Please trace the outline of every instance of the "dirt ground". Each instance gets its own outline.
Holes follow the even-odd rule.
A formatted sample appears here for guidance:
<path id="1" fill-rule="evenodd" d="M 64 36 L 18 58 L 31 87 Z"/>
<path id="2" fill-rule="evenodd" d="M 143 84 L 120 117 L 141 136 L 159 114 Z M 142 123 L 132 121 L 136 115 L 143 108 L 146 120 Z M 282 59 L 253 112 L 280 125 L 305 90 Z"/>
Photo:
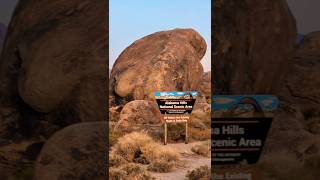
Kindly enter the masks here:
<path id="1" fill-rule="evenodd" d="M 187 172 L 193 170 L 198 167 L 206 165 L 210 168 L 211 168 L 211 157 L 204 157 L 196 154 L 191 151 L 191 148 L 196 145 L 202 144 L 206 141 L 195 141 L 197 142 L 192 142 L 187 144 L 183 143 L 170 144 L 166 145 L 169 146 L 177 150 L 181 155 L 181 161 L 177 167 L 172 171 L 168 173 L 151 173 L 153 177 L 154 177 L 158 180 L 185 180 Z"/>

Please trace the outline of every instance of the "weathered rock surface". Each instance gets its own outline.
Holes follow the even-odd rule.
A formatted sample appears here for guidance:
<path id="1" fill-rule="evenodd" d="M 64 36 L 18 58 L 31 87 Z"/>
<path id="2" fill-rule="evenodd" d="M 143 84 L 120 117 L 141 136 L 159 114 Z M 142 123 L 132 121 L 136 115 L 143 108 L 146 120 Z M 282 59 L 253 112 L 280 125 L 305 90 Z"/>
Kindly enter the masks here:
<path id="1" fill-rule="evenodd" d="M 267 142 L 263 158 L 266 159 L 272 154 L 287 153 L 292 154 L 292 158 L 297 161 L 295 164 L 301 164 L 311 157 L 320 155 L 320 139 L 319 135 L 320 121 L 320 93 L 319 89 L 320 85 L 319 74 L 320 76 L 320 63 L 319 59 L 320 55 L 320 34 L 316 32 L 308 34 L 299 45 L 293 54 L 289 64 L 290 69 L 285 78 L 280 96 L 281 103 L 279 110 L 274 119 L 270 133 Z M 310 171 L 310 178 L 318 177 L 318 175 L 313 174 L 318 171 Z"/>
<path id="2" fill-rule="evenodd" d="M 123 108 L 123 106 L 116 106 L 112 107 L 109 107 L 109 122 L 111 121 L 115 122 L 119 121 L 120 117 L 120 113 Z"/>
<path id="3" fill-rule="evenodd" d="M 71 124 L 87 121 L 105 121 L 107 116 L 106 111 L 106 104 L 108 78 L 107 61 L 108 41 L 107 2 L 96 0 L 68 0 L 45 1 L 30 0 L 26 1 L 19 1 L 16 8 L 9 26 L 6 39 L 0 59 L 0 160 L 0 167 L 7 167 L 0 174 L 0 180 L 9 177 L 15 177 L 20 171 L 23 163 L 26 162 L 32 165 L 34 160 L 29 160 L 24 156 L 18 155 L 25 152 L 30 142 L 44 141 L 58 130 Z M 14 157 L 7 158 L 8 153 Z M 25 146 L 21 147 L 22 142 Z"/>
<path id="4" fill-rule="evenodd" d="M 289 98 L 286 99 L 290 101 L 300 102 L 304 101 L 306 105 L 311 103 L 314 104 L 320 104 L 320 69 L 320 32 L 315 32 L 306 35 L 304 39 L 294 54 L 292 59 L 290 63 L 290 70 L 286 78 L 286 88 L 287 90 L 284 96 Z"/>
<path id="5" fill-rule="evenodd" d="M 196 90 L 198 87 L 202 78 L 203 70 L 200 60 L 204 56 L 206 49 L 206 44 L 203 38 L 195 31 L 191 29 L 175 29 L 168 31 L 163 31 L 152 34 L 136 41 L 123 51 L 118 58 L 113 66 L 110 79 L 111 87 L 111 91 L 115 96 L 116 99 L 124 99 L 130 101 L 132 100 L 153 99 L 153 93 L 157 91 Z"/>
<path id="6" fill-rule="evenodd" d="M 294 48 L 296 37 L 296 29 L 294 17 L 292 15 L 285 0 L 272 1 L 266 0 L 259 1 L 251 0 L 238 1 L 228 0 L 217 0 L 213 2 L 214 9 L 212 29 L 213 37 L 213 47 L 212 66 L 214 67 L 213 78 L 214 94 L 243 94 L 266 93 L 277 93 L 281 87 L 282 80 L 288 68 L 289 58 L 289 54 Z"/>
<path id="7" fill-rule="evenodd" d="M 318 77 L 320 76 L 320 63 L 319 59 L 320 55 L 320 33 L 315 32 L 307 35 L 305 37 L 292 56 L 289 65 L 290 69 L 285 79 L 280 97 L 283 102 L 283 106 L 280 106 L 280 112 L 276 117 L 273 126 L 273 136 L 272 141 L 281 143 L 288 142 L 285 144 L 300 144 L 306 148 L 315 144 L 318 146 L 320 145 L 319 131 L 318 129 L 320 125 L 320 91 L 318 87 L 320 87 L 320 81 Z M 286 138 L 278 133 L 288 133 L 295 134 L 298 139 L 290 138 Z M 304 154 L 304 149 L 300 149 L 299 153 Z M 302 138 L 302 136 L 307 136 L 307 138 Z M 293 135 L 289 136 L 293 138 Z"/>
<path id="8" fill-rule="evenodd" d="M 135 100 L 126 104 L 123 108 L 120 114 L 120 118 L 117 124 L 116 128 L 128 132 L 143 130 L 151 130 L 153 125 L 161 125 L 161 115 L 157 105 L 154 101 L 142 100 Z"/>
<path id="9" fill-rule="evenodd" d="M 312 125 L 318 126 L 318 121 L 315 120 L 320 117 L 320 78 L 319 80 L 320 72 L 320 52 L 320 33 L 316 32 L 307 35 L 294 53 L 290 63 L 290 70 L 285 79 L 281 96 L 281 99 L 288 104 L 297 108 L 301 113 L 300 123 L 305 127 Z M 315 132 L 315 128 L 309 127 L 310 132 Z"/>
<path id="10" fill-rule="evenodd" d="M 3 43 L 5 39 L 5 35 L 7 30 L 6 26 L 4 24 L 0 23 L 0 54 L 1 52 Z"/>
<path id="11" fill-rule="evenodd" d="M 211 129 L 211 105 L 208 103 L 207 102 L 205 98 L 198 97 L 195 103 L 195 104 L 194 108 L 191 114 L 191 119 L 190 126 L 193 127 L 204 129 Z"/>
<path id="12" fill-rule="evenodd" d="M 211 96 L 211 71 L 204 73 L 202 79 L 199 89 L 200 95 L 205 97 L 208 100 L 210 100 Z"/>
<path id="13" fill-rule="evenodd" d="M 52 2 L 31 0 L 31 1 L 18 3 L 10 24 L 7 40 L 1 58 L 0 67 L 0 90 L 1 94 L 0 103 L 0 109 L 6 108 L 10 110 L 9 115 L 2 114 L 3 122 L 7 122 L 5 126 L 21 126 L 18 122 L 34 121 L 38 119 L 52 120 L 63 126 L 77 122 L 86 121 L 94 121 L 105 120 L 105 115 L 107 91 L 107 57 L 105 53 L 107 50 L 107 37 L 108 25 L 105 19 L 107 12 L 107 6 L 106 2 L 96 1 L 86 1 L 76 0 L 66 1 L 60 0 Z M 52 12 L 51 9 L 57 9 Z"/>
<path id="14" fill-rule="evenodd" d="M 88 123 L 80 123 L 70 126 L 55 133 L 44 145 L 37 159 L 35 166 L 35 179 L 38 180 L 46 179 L 46 180 L 69 179 L 105 179 L 106 175 L 106 149 L 107 145 L 106 136 L 108 126 L 106 122 L 90 122 Z"/>

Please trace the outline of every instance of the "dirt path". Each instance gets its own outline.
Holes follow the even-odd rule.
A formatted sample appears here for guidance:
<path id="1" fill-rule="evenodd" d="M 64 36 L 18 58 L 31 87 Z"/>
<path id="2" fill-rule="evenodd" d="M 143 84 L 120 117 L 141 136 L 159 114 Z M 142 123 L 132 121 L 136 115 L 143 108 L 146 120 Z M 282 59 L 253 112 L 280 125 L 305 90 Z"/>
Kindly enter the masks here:
<path id="1" fill-rule="evenodd" d="M 181 160 L 180 165 L 171 172 L 167 173 L 150 173 L 158 180 L 185 180 L 186 178 L 187 171 L 190 171 L 201 166 L 206 165 L 210 168 L 211 166 L 211 158 L 209 157 L 204 157 L 196 154 L 191 151 L 191 149 L 193 146 L 201 144 L 205 142 L 206 141 L 196 141 L 198 142 L 193 142 L 188 144 L 182 143 L 174 144 L 170 144 L 166 145 L 169 146 L 177 150 L 181 155 Z"/>

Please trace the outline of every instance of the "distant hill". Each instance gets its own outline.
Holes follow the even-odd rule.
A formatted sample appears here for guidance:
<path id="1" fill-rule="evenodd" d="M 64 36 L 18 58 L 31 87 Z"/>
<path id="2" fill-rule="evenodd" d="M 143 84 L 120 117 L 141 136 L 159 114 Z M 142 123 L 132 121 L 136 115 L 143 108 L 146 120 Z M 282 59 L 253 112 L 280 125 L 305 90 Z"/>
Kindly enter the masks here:
<path id="1" fill-rule="evenodd" d="M 0 23 L 0 51 L 2 48 L 2 46 L 5 39 L 5 35 L 7 30 L 7 28 L 4 24 Z"/>

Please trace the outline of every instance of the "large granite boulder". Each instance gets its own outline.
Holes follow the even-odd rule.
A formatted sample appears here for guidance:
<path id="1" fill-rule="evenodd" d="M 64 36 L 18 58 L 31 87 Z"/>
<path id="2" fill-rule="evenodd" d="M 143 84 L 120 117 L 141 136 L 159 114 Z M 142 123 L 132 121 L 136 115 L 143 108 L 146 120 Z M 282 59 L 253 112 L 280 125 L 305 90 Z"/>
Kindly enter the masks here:
<path id="1" fill-rule="evenodd" d="M 173 29 L 175 30 L 163 31 L 152 34 L 142 38 L 136 41 L 123 51 L 117 59 L 112 69 L 110 80 L 111 86 L 111 93 L 114 94 L 116 99 L 124 99 L 128 101 L 134 100 L 153 99 L 153 94 L 155 91 L 196 90 L 200 84 L 203 72 L 202 66 L 199 62 L 204 55 L 206 50 L 206 43 L 199 33 L 191 29 Z"/>
<path id="2" fill-rule="evenodd" d="M 0 96 L 1 127 L 20 127 L 26 123 L 33 124 L 38 120 L 54 121 L 61 126 L 83 121 L 100 121 L 105 120 L 105 115 L 107 91 L 107 70 L 108 32 L 108 24 L 106 20 L 107 12 L 107 3 L 103 1 L 73 0 L 69 1 L 59 0 L 53 2 L 32 0 L 25 2 L 19 2 L 12 18 L 7 35 L 7 39 L 1 56 L 0 69 Z"/>
<path id="3" fill-rule="evenodd" d="M 108 125 L 106 122 L 90 122 L 88 123 L 80 123 L 70 126 L 55 133 L 44 145 L 39 155 L 35 164 L 35 180 L 40 180 L 47 179 L 45 180 L 72 179 L 105 179 L 107 170 L 106 158 L 107 140 L 106 136 Z"/>
<path id="4" fill-rule="evenodd" d="M 6 40 L 0 58 L 0 158 L 1 178 L 15 177 L 19 179 L 28 179 L 20 175 L 33 169 L 34 157 L 37 157 L 39 148 L 28 148 L 39 142 L 44 142 L 53 134 L 60 129 L 72 124 L 87 121 L 105 121 L 107 116 L 106 111 L 106 106 L 108 77 L 107 62 L 108 41 L 107 2 L 96 0 L 66 0 L 47 1 L 30 0 L 26 1 L 19 1 L 11 19 L 6 36 Z M 31 159 L 23 155 L 28 152 L 35 155 Z"/>
<path id="5" fill-rule="evenodd" d="M 285 0 L 279 0 L 275 1 L 265 0 L 258 1 L 254 0 L 243 0 L 239 1 L 229 0 L 215 0 L 213 3 L 213 22 L 212 26 L 213 40 L 213 47 L 212 66 L 214 67 L 213 76 L 213 80 L 214 94 L 242 94 L 265 93 L 272 93 L 277 94 L 280 88 L 287 70 L 288 70 L 289 56 L 295 45 L 296 35 L 296 29 L 295 20 L 291 13 Z"/>

